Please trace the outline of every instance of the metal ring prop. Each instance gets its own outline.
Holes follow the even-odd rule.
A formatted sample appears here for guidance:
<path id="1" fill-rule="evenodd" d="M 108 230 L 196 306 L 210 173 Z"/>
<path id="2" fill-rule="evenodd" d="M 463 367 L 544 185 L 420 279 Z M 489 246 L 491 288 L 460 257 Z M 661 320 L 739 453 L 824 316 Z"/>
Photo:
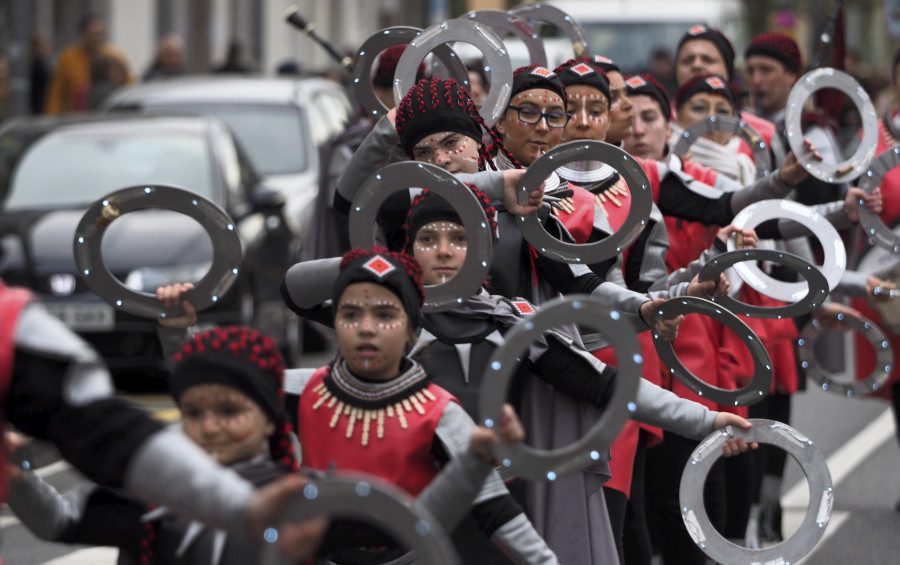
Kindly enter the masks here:
<path id="1" fill-rule="evenodd" d="M 866 169 L 873 158 L 877 147 L 878 128 L 877 117 L 874 107 L 868 95 L 855 79 L 843 72 L 832 68 L 819 68 L 806 73 L 796 82 L 789 95 L 786 107 L 785 124 L 788 142 L 795 156 L 813 176 L 826 182 L 837 183 L 854 179 Z M 829 163 L 812 160 L 809 153 L 804 146 L 801 120 L 805 101 L 817 90 L 827 88 L 837 89 L 844 93 L 855 105 L 862 119 L 862 137 L 857 150 L 850 158 L 838 163 Z"/>
<path id="2" fill-rule="evenodd" d="M 759 402 L 770 390 L 773 379 L 772 363 L 767 351 L 754 331 L 731 311 L 710 301 L 694 297 L 678 297 L 667 300 L 657 312 L 660 317 L 667 319 L 694 313 L 707 316 L 721 323 L 736 334 L 747 347 L 754 361 L 754 370 L 751 382 L 739 389 L 722 389 L 709 384 L 690 372 L 677 357 L 673 346 L 674 342 L 663 340 L 657 332 L 653 333 L 654 344 L 660 360 L 677 379 L 700 396 L 707 398 L 719 404 L 737 406 L 748 406 Z"/>
<path id="3" fill-rule="evenodd" d="M 101 247 L 102 239 L 107 227 L 117 218 L 130 212 L 151 208 L 159 208 L 182 213 L 196 220 L 207 232 L 213 244 L 213 260 L 208 272 L 185 296 L 199 312 L 211 306 L 228 291 L 237 278 L 242 256 L 241 243 L 234 224 L 226 212 L 214 203 L 191 191 L 164 185 L 140 185 L 116 191 L 93 203 L 87 210 L 75 230 L 74 254 L 77 267 L 83 279 L 91 290 L 117 309 L 137 315 L 151 318 L 180 316 L 184 314 L 182 306 L 164 307 L 154 294 L 139 292 L 127 287 L 111 274 L 103 261 Z"/>
<path id="4" fill-rule="evenodd" d="M 512 34 L 521 40 L 528 51 L 530 63 L 547 67 L 548 61 L 544 46 L 536 30 L 523 19 L 508 11 L 484 9 L 469 12 L 459 18 L 476 21 L 491 27 L 502 40 L 506 34 Z"/>
<path id="5" fill-rule="evenodd" d="M 823 264 L 820 268 L 828 282 L 829 291 L 834 289 L 840 281 L 847 266 L 846 249 L 837 231 L 828 220 L 811 208 L 792 201 L 775 199 L 759 201 L 745 208 L 734 217 L 732 224 L 741 229 L 752 229 L 766 221 L 782 219 L 791 220 L 801 224 L 817 238 L 824 252 Z M 787 302 L 795 302 L 805 295 L 809 287 L 805 282 L 788 283 L 775 280 L 766 274 L 754 263 L 744 263 L 735 265 L 735 270 L 747 284 L 759 292 L 773 298 Z M 727 244 L 728 251 L 733 251 L 735 247 L 734 239 L 730 238 Z"/>
<path id="6" fill-rule="evenodd" d="M 505 110 L 509 100 L 512 86 L 513 72 L 509 55 L 503 42 L 488 26 L 470 20 L 454 19 L 428 28 L 411 41 L 398 62 L 394 80 L 394 100 L 396 106 L 415 83 L 416 71 L 420 62 L 424 60 L 429 52 L 444 44 L 459 41 L 473 45 L 482 52 L 485 62 L 485 69 L 490 75 L 491 87 L 479 111 L 487 126 L 493 126 Z"/>
<path id="7" fill-rule="evenodd" d="M 698 139 L 707 134 L 721 131 L 737 135 L 747 143 L 752 152 L 757 172 L 757 178 L 767 176 L 772 169 L 769 147 L 758 133 L 747 123 L 735 116 L 711 116 L 693 124 L 685 130 L 673 148 L 673 152 L 681 158 L 688 153 L 690 148 Z"/>
<path id="8" fill-rule="evenodd" d="M 900 254 L 900 237 L 884 224 L 878 215 L 869 211 L 860 199 L 857 205 L 857 209 L 859 216 L 859 223 L 871 244 L 875 244 L 896 254 Z M 900 165 L 900 147 L 883 152 L 876 157 L 858 180 L 858 186 L 870 194 L 880 185 L 885 175 L 892 170 Z"/>
<path id="9" fill-rule="evenodd" d="M 596 141 L 572 141 L 555 147 L 534 161 L 520 181 L 517 188 L 519 203 L 527 202 L 528 193 L 543 182 L 560 166 L 577 161 L 600 161 L 610 165 L 620 173 L 631 193 L 631 202 L 628 214 L 620 229 L 613 234 L 599 241 L 583 244 L 568 243 L 554 237 L 546 231 L 536 213 L 520 218 L 517 224 L 524 237 L 540 253 L 557 261 L 572 263 L 596 264 L 614 257 L 634 241 L 646 225 L 652 208 L 653 197 L 649 179 L 640 164 L 625 151 L 608 143 Z"/>
<path id="10" fill-rule="evenodd" d="M 443 198 L 458 212 L 468 239 L 466 258 L 460 271 L 446 283 L 425 287 L 425 298 L 422 311 L 433 312 L 461 303 L 464 298 L 478 292 L 489 271 L 493 247 L 489 224 L 481 204 L 475 195 L 450 173 L 434 165 L 407 161 L 387 165 L 366 180 L 351 205 L 349 216 L 349 236 L 351 246 L 369 249 L 374 243 L 374 228 L 379 209 L 392 194 L 414 187 L 424 188 Z"/>
<path id="11" fill-rule="evenodd" d="M 800 358 L 808 376 L 820 385 L 823 390 L 849 397 L 872 394 L 881 388 L 889 378 L 894 362 L 892 350 L 885 334 L 869 319 L 838 315 L 841 322 L 852 330 L 860 333 L 871 343 L 876 355 L 876 365 L 872 372 L 863 379 L 851 382 L 843 382 L 836 379 L 834 375 L 825 370 L 816 358 L 815 347 L 817 340 L 824 331 L 816 319 L 805 326 L 798 341 Z"/>
<path id="12" fill-rule="evenodd" d="M 810 552 L 823 535 L 830 519 L 833 502 L 833 485 L 825 459 L 812 441 L 795 429 L 783 423 L 766 419 L 749 419 L 754 426 L 748 430 L 730 426 L 716 431 L 701 442 L 691 455 L 682 475 L 680 487 L 680 502 L 683 520 L 692 539 L 714 562 L 726 565 L 734 565 L 751 563 L 770 564 L 792 564 Z M 809 486 L 810 502 L 805 516 L 799 528 L 790 538 L 774 546 L 761 549 L 751 549 L 733 544 L 716 531 L 710 521 L 704 506 L 703 494 L 705 481 L 712 466 L 722 455 L 721 446 L 732 437 L 742 438 L 748 443 L 757 442 L 782 448 L 795 459 L 804 473 Z"/>
<path id="13" fill-rule="evenodd" d="M 357 99 L 368 114 L 378 118 L 386 114 L 389 110 L 376 96 L 372 87 L 371 68 L 379 54 L 386 49 L 398 45 L 406 45 L 422 33 L 421 29 L 413 27 L 401 26 L 395 26 L 377 32 L 371 36 L 361 45 L 351 68 L 353 90 Z M 463 63 L 457 55 L 446 45 L 442 45 L 434 49 L 435 56 L 447 66 L 450 76 L 460 84 L 469 89 L 468 73 Z"/>
<path id="14" fill-rule="evenodd" d="M 500 415 L 522 354 L 531 343 L 552 328 L 573 323 L 600 331 L 610 340 L 617 356 L 617 375 L 613 395 L 599 420 L 589 432 L 576 442 L 552 451 L 536 449 L 523 443 L 500 443 L 492 446 L 495 458 L 517 476 L 538 480 L 552 480 L 565 473 L 579 470 L 597 461 L 601 454 L 612 442 L 634 408 L 633 401 L 636 395 L 641 375 L 642 358 L 636 337 L 632 331 L 624 330 L 620 312 L 609 309 L 596 299 L 586 296 L 573 295 L 552 300 L 541 307 L 537 314 L 515 325 L 505 336 L 505 343 L 494 352 L 490 359 L 480 394 L 479 414 L 484 425 L 491 428 Z"/>
<path id="15" fill-rule="evenodd" d="M 324 479 L 311 482 L 299 493 L 290 498 L 277 523 L 291 522 L 295 523 L 316 518 L 322 516 L 357 519 L 374 526 L 391 537 L 401 545 L 415 553 L 417 563 L 436 565 L 459 565 L 459 560 L 454 547 L 440 524 L 420 505 L 412 505 L 413 499 L 404 491 L 378 478 L 359 474 Z M 260 561 L 261 565 L 286 565 L 294 562 L 287 559 L 274 543 L 277 539 L 277 530 L 269 529 L 263 534 L 268 543 L 263 544 Z"/>
<path id="16" fill-rule="evenodd" d="M 538 3 L 534 4 L 521 4 L 511 9 L 510 12 L 520 17 L 533 21 L 540 21 L 552 24 L 561 30 L 572 42 L 575 58 L 589 57 L 591 52 L 587 36 L 582 26 L 573 18 L 561 9 L 551 5 Z"/>
<path id="17" fill-rule="evenodd" d="M 798 272 L 807 282 L 807 292 L 795 302 L 779 307 L 763 307 L 744 303 L 727 295 L 710 297 L 709 300 L 737 314 L 757 318 L 779 319 L 804 315 L 823 303 L 828 295 L 828 282 L 819 269 L 796 255 L 776 250 L 755 248 L 730 251 L 716 257 L 702 267 L 698 275 L 700 280 L 716 280 L 722 272 L 733 265 L 747 261 L 769 261 L 790 267 Z M 765 288 L 765 282 L 760 280 L 750 286 Z"/>

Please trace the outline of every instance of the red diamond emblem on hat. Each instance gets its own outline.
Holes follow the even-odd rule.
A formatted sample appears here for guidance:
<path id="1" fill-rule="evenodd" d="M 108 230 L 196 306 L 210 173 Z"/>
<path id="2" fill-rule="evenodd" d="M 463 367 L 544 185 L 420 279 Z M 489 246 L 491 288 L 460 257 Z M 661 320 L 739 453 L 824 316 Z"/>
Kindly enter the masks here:
<path id="1" fill-rule="evenodd" d="M 606 57 L 597 55 L 595 56 L 594 57 L 594 61 L 598 63 L 609 64 L 614 64 L 614 62 L 610 59 Z"/>
<path id="2" fill-rule="evenodd" d="M 577 74 L 582 77 L 593 73 L 596 71 L 588 65 L 584 63 L 580 63 L 570 68 L 571 71 Z"/>
<path id="3" fill-rule="evenodd" d="M 726 89 L 726 84 L 720 78 L 716 77 L 708 77 L 705 82 L 712 88 L 717 89 Z"/>
<path id="4" fill-rule="evenodd" d="M 551 78 L 555 76 L 554 72 L 546 68 L 542 67 L 537 67 L 531 71 L 531 74 L 544 78 Z"/>
<path id="5" fill-rule="evenodd" d="M 631 77 L 626 81 L 626 85 L 634 89 L 647 85 L 647 82 L 641 77 L 636 75 L 636 76 Z"/>
<path id="6" fill-rule="evenodd" d="M 395 267 L 382 257 L 380 255 L 376 255 L 364 263 L 363 267 L 380 278 L 382 278 L 397 268 Z"/>
<path id="7" fill-rule="evenodd" d="M 689 29 L 687 33 L 690 35 L 699 35 L 707 31 L 707 27 L 701 24 L 698 24 Z"/>
<path id="8" fill-rule="evenodd" d="M 523 316 L 534 315 L 536 312 L 532 304 L 525 300 L 514 300 L 510 302 L 519 314 Z"/>

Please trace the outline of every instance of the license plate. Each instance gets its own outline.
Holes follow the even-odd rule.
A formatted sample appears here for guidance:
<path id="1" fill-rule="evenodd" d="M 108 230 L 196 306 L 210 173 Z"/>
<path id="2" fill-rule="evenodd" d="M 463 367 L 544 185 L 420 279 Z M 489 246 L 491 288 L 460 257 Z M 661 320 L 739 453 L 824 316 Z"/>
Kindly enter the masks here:
<path id="1" fill-rule="evenodd" d="M 74 331 L 107 331 L 114 329 L 115 315 L 114 309 L 110 305 L 104 304 L 46 304 L 46 309 Z"/>

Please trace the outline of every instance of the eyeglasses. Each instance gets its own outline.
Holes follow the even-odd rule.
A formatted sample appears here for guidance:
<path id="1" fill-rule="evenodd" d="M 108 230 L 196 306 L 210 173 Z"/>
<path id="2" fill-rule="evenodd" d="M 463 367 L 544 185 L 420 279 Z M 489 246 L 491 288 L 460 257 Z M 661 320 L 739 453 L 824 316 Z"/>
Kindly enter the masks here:
<path id="1" fill-rule="evenodd" d="M 552 128 L 562 128 L 566 126 L 571 116 L 563 112 L 542 112 L 534 108 L 509 105 L 508 109 L 516 110 L 520 121 L 524 123 L 533 125 L 539 123 L 542 119 L 546 118 L 548 126 Z"/>

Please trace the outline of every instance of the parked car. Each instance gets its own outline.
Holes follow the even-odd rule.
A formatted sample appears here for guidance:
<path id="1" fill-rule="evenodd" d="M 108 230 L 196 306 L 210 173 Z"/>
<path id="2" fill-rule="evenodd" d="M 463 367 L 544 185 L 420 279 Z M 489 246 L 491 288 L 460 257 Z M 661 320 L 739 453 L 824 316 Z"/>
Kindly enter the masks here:
<path id="1" fill-rule="evenodd" d="M 250 160 L 269 185 L 282 191 L 287 199 L 285 215 L 300 234 L 303 259 L 313 258 L 310 242 L 315 218 L 314 204 L 320 184 L 329 182 L 329 178 L 323 178 L 323 162 L 331 141 L 343 133 L 351 115 L 351 105 L 342 87 L 331 80 L 315 77 L 289 78 L 217 77 L 192 77 L 150 82 L 126 87 L 115 92 L 106 102 L 103 109 L 108 112 L 137 112 L 157 114 L 210 114 L 222 118 L 229 126 Z M 326 171 L 326 175 L 339 175 L 341 170 Z"/>
<path id="2" fill-rule="evenodd" d="M 212 117 L 96 117 L 42 118 L 20 121 L 0 129 L 0 241 L 4 252 L 0 261 L 0 274 L 7 283 L 31 288 L 53 312 L 100 351 L 113 370 L 163 367 L 154 321 L 115 310 L 87 288 L 77 273 L 72 244 L 76 227 L 89 204 L 118 189 L 143 184 L 164 184 L 192 190 L 222 207 L 234 221 L 243 247 L 238 280 L 216 305 L 200 314 L 200 323 L 251 324 L 279 339 L 289 356 L 299 355 L 299 320 L 283 306 L 277 289 L 285 269 L 296 260 L 298 237 L 283 217 L 283 195 L 266 186 L 222 120 Z M 149 209 L 129 213 L 114 221 L 103 236 L 102 256 L 111 273 L 131 288 L 152 293 L 160 285 L 201 279 L 212 262 L 212 241 L 197 221 L 171 210 Z"/>

